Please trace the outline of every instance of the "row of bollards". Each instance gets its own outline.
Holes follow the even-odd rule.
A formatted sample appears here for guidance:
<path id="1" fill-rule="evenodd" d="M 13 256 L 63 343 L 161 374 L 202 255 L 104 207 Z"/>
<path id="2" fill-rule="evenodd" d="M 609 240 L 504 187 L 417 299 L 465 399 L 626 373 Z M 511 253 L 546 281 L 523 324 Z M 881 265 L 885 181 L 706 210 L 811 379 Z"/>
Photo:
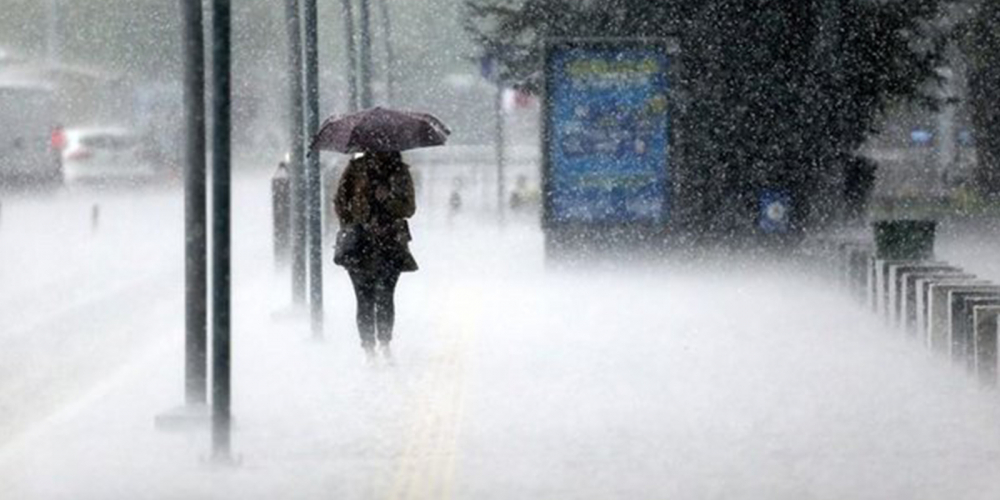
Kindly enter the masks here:
<path id="1" fill-rule="evenodd" d="M 861 305 L 878 315 L 889 329 L 921 343 L 932 352 L 974 375 L 986 386 L 996 387 L 998 372 L 997 340 L 1000 327 L 1000 285 L 978 277 L 956 265 L 933 259 L 934 222 L 930 221 L 878 221 L 873 228 L 874 238 L 856 237 L 830 237 L 815 242 L 814 255 L 831 264 L 828 268 L 841 287 Z"/>

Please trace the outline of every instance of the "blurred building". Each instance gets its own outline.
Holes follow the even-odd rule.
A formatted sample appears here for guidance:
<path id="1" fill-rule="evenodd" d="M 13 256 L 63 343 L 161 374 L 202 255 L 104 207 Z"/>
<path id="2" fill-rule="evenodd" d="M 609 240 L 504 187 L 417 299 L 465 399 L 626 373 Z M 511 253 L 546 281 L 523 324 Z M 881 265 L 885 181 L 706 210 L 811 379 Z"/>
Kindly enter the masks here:
<path id="1" fill-rule="evenodd" d="M 0 79 L 44 83 L 50 85 L 56 92 L 58 117 L 65 126 L 87 125 L 98 123 L 119 123 L 129 116 L 131 105 L 128 99 L 122 99 L 123 92 L 129 92 L 129 83 L 119 74 L 95 67 L 71 64 L 57 64 L 30 58 L 0 48 Z"/>

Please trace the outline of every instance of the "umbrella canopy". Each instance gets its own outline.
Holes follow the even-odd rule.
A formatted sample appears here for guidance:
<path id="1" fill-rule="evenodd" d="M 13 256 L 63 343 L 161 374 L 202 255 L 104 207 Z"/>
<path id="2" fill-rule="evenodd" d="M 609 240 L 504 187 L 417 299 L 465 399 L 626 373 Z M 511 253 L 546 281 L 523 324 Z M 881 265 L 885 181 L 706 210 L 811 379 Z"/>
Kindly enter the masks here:
<path id="1" fill-rule="evenodd" d="M 312 141 L 311 149 L 331 150 L 343 153 L 400 151 L 444 144 L 450 131 L 440 120 L 429 114 L 375 107 L 347 115 L 331 117 L 325 121 Z"/>

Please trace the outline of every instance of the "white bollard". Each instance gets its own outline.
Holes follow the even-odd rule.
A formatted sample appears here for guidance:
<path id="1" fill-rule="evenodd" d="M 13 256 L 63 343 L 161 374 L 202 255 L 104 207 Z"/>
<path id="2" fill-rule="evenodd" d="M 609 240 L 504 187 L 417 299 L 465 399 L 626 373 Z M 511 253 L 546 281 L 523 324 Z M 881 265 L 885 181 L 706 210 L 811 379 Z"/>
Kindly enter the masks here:
<path id="1" fill-rule="evenodd" d="M 997 355 L 998 343 L 998 329 L 1000 329 L 1000 306 L 975 306 L 973 310 L 975 363 L 975 370 L 978 380 L 985 386 L 994 388 L 997 384 L 998 364 L 1000 360 Z"/>
<path id="2" fill-rule="evenodd" d="M 952 362 L 964 366 L 970 371 L 974 369 L 974 343 L 972 311 L 973 304 L 990 305 L 1000 305 L 1000 285 L 989 289 L 965 290 L 957 290 L 949 292 L 948 305 L 948 337 L 950 341 Z"/>
<path id="3" fill-rule="evenodd" d="M 963 290 L 968 291 L 1000 291 L 1000 287 L 983 280 L 973 280 L 965 282 L 943 282 L 935 283 L 929 286 L 927 307 L 928 315 L 927 345 L 933 352 L 945 355 L 949 358 L 953 358 L 953 347 L 950 329 L 952 292 Z"/>
<path id="4" fill-rule="evenodd" d="M 901 282 L 899 310 L 899 325 L 903 332 L 915 337 L 917 331 L 918 313 L 918 280 L 922 279 L 929 280 L 957 279 L 964 280 L 974 279 L 975 275 L 964 273 L 960 268 L 952 268 L 930 271 L 916 271 L 902 274 Z"/>

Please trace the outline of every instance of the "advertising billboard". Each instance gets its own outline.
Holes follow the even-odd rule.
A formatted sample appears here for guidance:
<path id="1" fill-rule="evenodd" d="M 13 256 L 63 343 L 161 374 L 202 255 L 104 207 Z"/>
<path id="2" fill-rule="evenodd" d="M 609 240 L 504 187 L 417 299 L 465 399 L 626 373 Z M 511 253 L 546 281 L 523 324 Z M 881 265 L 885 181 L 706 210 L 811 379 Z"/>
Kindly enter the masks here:
<path id="1" fill-rule="evenodd" d="M 560 40 L 547 43 L 545 60 L 544 167 L 545 223 L 550 227 L 565 224 L 592 224 L 607 225 L 644 224 L 661 225 L 669 219 L 671 191 L 671 130 L 670 97 L 673 50 L 667 42 L 659 40 Z"/>

